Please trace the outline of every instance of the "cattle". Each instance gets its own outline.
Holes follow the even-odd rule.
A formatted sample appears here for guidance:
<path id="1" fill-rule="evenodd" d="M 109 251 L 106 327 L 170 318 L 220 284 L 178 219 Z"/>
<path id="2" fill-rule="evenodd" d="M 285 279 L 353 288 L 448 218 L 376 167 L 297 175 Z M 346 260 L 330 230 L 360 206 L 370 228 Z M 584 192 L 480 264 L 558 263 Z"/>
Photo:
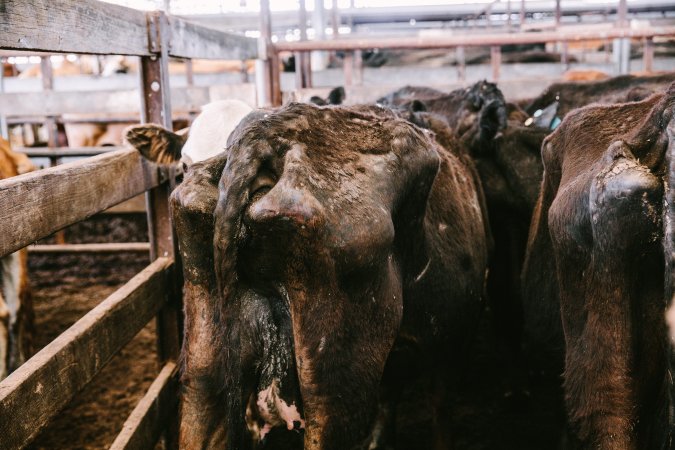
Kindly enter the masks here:
<path id="1" fill-rule="evenodd" d="M 188 166 L 183 182 L 170 199 L 184 268 L 185 338 L 182 355 L 181 445 L 185 448 L 247 448 L 253 438 L 276 449 L 270 440 L 276 431 L 298 436 L 295 448 L 316 449 L 384 448 L 396 399 L 412 378 L 420 376 L 434 380 L 433 408 L 436 412 L 435 448 L 448 448 L 450 397 L 445 383 L 455 374 L 471 341 L 482 309 L 489 241 L 480 185 L 466 152 L 443 120 L 416 112 L 416 123 L 433 123 L 434 133 L 419 127 L 397 112 L 377 106 L 327 107 L 293 103 L 276 110 L 251 112 L 231 135 L 225 153 Z M 172 132 L 142 127 L 129 131 L 129 138 L 144 154 L 164 162 L 178 159 L 180 140 Z"/>
<path id="2" fill-rule="evenodd" d="M 382 103 L 395 105 L 410 110 L 423 110 L 441 115 L 452 123 L 458 136 L 468 136 L 464 140 L 481 181 L 487 208 L 492 245 L 487 290 L 497 340 L 510 355 L 507 394 L 523 394 L 526 388 L 520 368 L 526 356 L 528 365 L 556 372 L 560 365 L 551 366 L 548 359 L 539 357 L 539 352 L 534 345 L 528 346 L 528 355 L 522 353 L 524 314 L 521 298 L 520 273 L 524 257 L 530 221 L 538 194 L 542 175 L 542 166 L 539 154 L 542 141 L 551 130 L 534 126 L 527 127 L 523 124 L 529 115 L 515 105 L 506 102 L 501 92 L 495 84 L 482 81 L 467 88 L 446 93 L 427 87 L 406 86 L 378 100 Z"/>
<path id="3" fill-rule="evenodd" d="M 390 105 L 413 111 L 428 111 L 443 117 L 451 128 L 464 143 L 472 153 L 478 154 L 491 147 L 492 141 L 499 131 L 506 126 L 507 114 L 506 104 L 503 95 L 496 85 L 485 81 L 481 81 L 467 88 L 455 90 L 449 93 L 443 93 L 432 88 L 407 86 L 377 100 L 377 104 Z"/>
<path id="4" fill-rule="evenodd" d="M 551 131 L 548 126 L 525 125 L 530 114 L 511 103 L 506 103 L 494 84 L 482 82 L 464 90 L 472 93 L 483 92 L 482 104 L 491 104 L 492 108 L 484 108 L 479 123 L 485 130 L 493 130 L 475 146 L 471 154 L 481 179 L 485 195 L 494 247 L 491 259 L 488 286 L 490 304 L 496 318 L 495 325 L 501 341 L 507 343 L 516 359 L 526 358 L 528 368 L 556 376 L 563 368 L 564 341 L 559 308 L 540 301 L 538 296 L 521 287 L 521 269 L 523 265 L 530 221 L 536 204 L 543 173 L 540 151 L 543 140 Z M 675 77 L 673 73 L 652 77 L 621 76 L 603 82 L 554 84 L 532 103 L 531 109 L 548 106 L 547 101 L 555 102 L 555 97 L 559 96 L 560 107 L 554 112 L 561 118 L 572 109 L 596 102 L 613 102 L 630 98 L 638 91 L 652 92 Z M 385 103 L 401 105 L 434 112 L 447 116 L 457 115 L 458 110 L 467 109 L 466 103 L 473 95 L 466 95 L 463 101 L 460 89 L 447 94 L 431 88 L 407 86 L 379 100 Z M 552 274 L 551 259 L 545 255 L 542 260 L 533 262 L 533 267 L 548 269 L 530 272 L 528 276 L 544 279 Z M 506 112 L 506 127 L 502 126 L 502 107 Z M 499 131 L 493 139 L 487 139 L 495 131 Z"/>
<path id="5" fill-rule="evenodd" d="M 321 97 L 317 96 L 312 96 L 309 100 L 309 102 L 319 106 L 332 105 L 339 105 L 343 103 L 346 97 L 346 94 L 344 88 L 340 86 L 331 90 L 328 95 L 325 99 Z"/>
<path id="6" fill-rule="evenodd" d="M 100 115 L 84 114 L 64 114 L 63 117 L 66 122 L 63 126 L 68 146 L 73 148 L 86 147 L 109 146 L 120 146 L 122 143 L 125 129 L 137 121 L 130 121 L 126 123 L 101 122 L 97 123 L 89 123 L 85 121 L 88 119 L 100 118 Z M 115 119 L 114 115 L 108 115 L 108 119 Z M 68 121 L 77 121 L 75 124 Z"/>
<path id="7" fill-rule="evenodd" d="M 595 81 L 604 80 L 610 78 L 608 74 L 604 72 L 595 70 L 567 70 L 562 77 L 563 81 L 574 81 L 578 82 L 587 81 Z"/>
<path id="8" fill-rule="evenodd" d="M 532 222 L 523 274 L 524 290 L 545 308 L 559 309 L 565 340 L 563 386 L 572 447 L 586 449 L 671 449 L 672 432 L 671 405 L 672 379 L 669 368 L 670 349 L 665 320 L 664 271 L 662 217 L 666 148 L 672 146 L 675 108 L 675 86 L 674 82 L 665 91 L 641 101 L 614 105 L 593 105 L 570 112 L 557 129 L 545 139 L 542 149 L 544 172 L 542 186 Z"/>
<path id="9" fill-rule="evenodd" d="M 27 253 L 25 249 L 0 258 L 0 380 L 5 377 L 19 366 L 32 354 L 32 333 L 33 313 L 31 295 L 27 274 Z M 0 137 L 0 180 L 11 177 L 34 170 L 34 166 L 25 155 L 16 153 L 11 150 L 7 141 Z"/>
<path id="10" fill-rule="evenodd" d="M 593 103 L 599 103 L 608 104 L 642 100 L 666 87 L 675 80 L 675 72 L 650 76 L 642 76 L 624 75 L 598 81 L 580 82 L 564 82 L 552 84 L 541 94 L 523 107 L 527 113 L 532 115 L 538 110 L 542 110 L 557 101 L 557 116 L 561 119 L 572 110 Z"/>

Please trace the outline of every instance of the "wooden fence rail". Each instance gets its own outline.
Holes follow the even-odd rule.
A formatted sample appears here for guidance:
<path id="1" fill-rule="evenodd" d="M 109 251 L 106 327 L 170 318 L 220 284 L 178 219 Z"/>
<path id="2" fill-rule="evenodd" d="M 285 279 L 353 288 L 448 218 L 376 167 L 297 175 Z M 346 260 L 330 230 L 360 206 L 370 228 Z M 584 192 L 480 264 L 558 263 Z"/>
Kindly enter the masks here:
<path id="1" fill-rule="evenodd" d="M 642 38 L 660 36 L 675 36 L 675 27 L 651 27 L 644 29 L 614 28 L 605 30 L 597 30 L 581 32 L 577 31 L 534 32 L 480 34 L 470 35 L 440 35 L 390 38 L 360 38 L 356 39 L 342 38 L 328 40 L 312 41 L 279 42 L 271 45 L 274 52 L 288 51 L 337 50 L 364 50 L 376 48 L 401 49 L 456 48 L 456 47 L 505 45 L 520 44 L 531 44 L 553 42 L 564 42 L 603 39 L 626 38 Z"/>
<path id="2" fill-rule="evenodd" d="M 157 441 L 163 428 L 163 424 L 167 422 L 171 414 L 177 414 L 178 401 L 175 395 L 178 384 L 177 368 L 175 363 L 169 362 L 164 367 L 149 389 L 144 398 L 140 401 L 123 426 L 122 430 L 111 446 L 109 450 L 142 450 L 152 448 Z"/>
<path id="3" fill-rule="evenodd" d="M 161 179 L 157 166 L 146 162 L 136 150 L 125 149 L 62 165 L 0 181 L 0 255 L 5 255 L 21 248 L 67 226 L 87 218 L 103 210 L 159 185 Z"/>
<path id="4" fill-rule="evenodd" d="M 91 0 L 4 0 L 0 5 L 0 48 L 61 53 L 108 54 L 144 56 L 153 56 L 156 51 L 147 31 L 148 19 L 145 13 L 134 9 Z M 213 59 L 251 59 L 257 56 L 257 43 L 255 39 L 219 31 L 197 25 L 173 16 L 171 20 L 168 54 L 175 57 Z"/>
<path id="5" fill-rule="evenodd" d="M 24 448 L 51 420 L 154 315 L 157 319 L 158 355 L 161 371 L 145 396 L 131 414 L 114 444 L 114 448 L 152 449 L 162 433 L 167 450 L 177 448 L 177 361 L 181 337 L 181 275 L 169 213 L 168 198 L 177 173 L 144 161 L 134 149 L 118 149 L 86 159 L 0 181 L 0 256 L 22 248 L 54 232 L 144 192 L 146 196 L 150 243 L 137 246 L 133 250 L 149 249 L 152 263 L 145 269 L 0 383 L 0 449 Z M 136 55 L 141 57 L 140 91 L 77 94 L 51 91 L 25 94 L 3 94 L 0 99 L 0 116 L 54 116 L 67 112 L 79 112 L 79 104 L 86 103 L 89 114 L 93 103 L 101 113 L 140 108 L 142 121 L 171 126 L 171 101 L 191 112 L 210 100 L 208 88 L 189 87 L 172 92 L 169 85 L 168 58 L 249 59 L 257 55 L 257 40 L 208 29 L 162 13 L 146 13 L 93 0 L 5 0 L 0 3 L 0 49 L 33 52 Z M 92 149 L 61 150 L 60 156 L 77 156 L 91 153 Z M 80 247 L 83 252 L 95 250 L 89 245 Z M 59 247 L 41 248 L 35 250 L 58 251 Z M 98 245 L 96 251 L 116 248 Z"/>

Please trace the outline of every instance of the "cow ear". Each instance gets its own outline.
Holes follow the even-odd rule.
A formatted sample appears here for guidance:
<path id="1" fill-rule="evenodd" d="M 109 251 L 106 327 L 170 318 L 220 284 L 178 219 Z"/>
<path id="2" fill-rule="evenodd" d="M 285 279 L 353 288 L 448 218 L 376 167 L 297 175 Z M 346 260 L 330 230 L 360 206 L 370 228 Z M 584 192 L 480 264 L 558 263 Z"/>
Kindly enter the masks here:
<path id="1" fill-rule="evenodd" d="M 346 97 L 345 89 L 341 86 L 331 90 L 328 96 L 328 104 L 335 105 L 341 105 Z"/>
<path id="2" fill-rule="evenodd" d="M 409 107 L 412 112 L 418 112 L 427 111 L 426 105 L 421 101 L 416 99 L 417 100 L 413 100 Z"/>
<path id="3" fill-rule="evenodd" d="M 152 124 L 145 124 L 131 126 L 125 130 L 125 137 L 126 141 L 139 151 L 146 158 L 160 164 L 171 164 L 180 160 L 181 156 L 181 150 L 187 139 L 187 133 L 176 133 L 158 125 Z"/>
<path id="4" fill-rule="evenodd" d="M 325 100 L 318 96 L 313 96 L 309 98 L 309 103 L 314 104 L 319 106 L 323 106 L 327 104 Z"/>

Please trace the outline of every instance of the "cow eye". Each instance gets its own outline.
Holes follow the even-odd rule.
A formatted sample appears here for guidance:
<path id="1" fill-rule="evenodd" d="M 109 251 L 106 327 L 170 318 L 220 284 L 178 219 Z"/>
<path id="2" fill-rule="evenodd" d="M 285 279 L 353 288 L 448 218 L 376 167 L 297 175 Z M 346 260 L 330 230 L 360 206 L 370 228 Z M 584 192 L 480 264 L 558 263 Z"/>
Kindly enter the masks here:
<path id="1" fill-rule="evenodd" d="M 277 182 L 277 178 L 274 173 L 268 170 L 264 169 L 259 172 L 259 173 L 254 180 L 251 185 L 250 190 L 252 201 L 256 201 L 257 200 L 271 190 Z"/>

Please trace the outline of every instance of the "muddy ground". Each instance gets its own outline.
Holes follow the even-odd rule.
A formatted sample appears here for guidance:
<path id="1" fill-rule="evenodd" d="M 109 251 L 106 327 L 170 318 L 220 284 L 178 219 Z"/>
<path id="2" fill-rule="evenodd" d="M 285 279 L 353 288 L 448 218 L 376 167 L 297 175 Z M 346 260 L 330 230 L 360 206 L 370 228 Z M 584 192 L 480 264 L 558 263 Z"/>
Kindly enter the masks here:
<path id="1" fill-rule="evenodd" d="M 507 396 L 510 387 L 506 377 L 508 357 L 499 347 L 489 325 L 489 311 L 479 333 L 473 352 L 461 379 L 452 409 L 455 446 L 457 450 L 535 450 L 556 448 L 562 421 L 557 404 L 558 394 L 554 382 L 531 379 L 528 396 Z M 130 412 L 143 395 L 158 372 L 155 348 L 154 323 L 150 322 L 105 368 L 35 441 L 29 449 L 101 449 L 109 447 Z M 145 254 L 124 253 L 112 255 L 30 255 L 31 280 L 34 297 L 38 349 L 47 344 L 150 262 Z M 141 241 L 145 239 L 146 228 L 143 215 L 98 216 L 66 231 L 66 241 L 71 243 Z M 413 388 L 404 398 L 397 422 L 400 432 L 396 440 L 396 449 L 423 449 L 431 446 L 430 417 L 426 402 Z"/>

